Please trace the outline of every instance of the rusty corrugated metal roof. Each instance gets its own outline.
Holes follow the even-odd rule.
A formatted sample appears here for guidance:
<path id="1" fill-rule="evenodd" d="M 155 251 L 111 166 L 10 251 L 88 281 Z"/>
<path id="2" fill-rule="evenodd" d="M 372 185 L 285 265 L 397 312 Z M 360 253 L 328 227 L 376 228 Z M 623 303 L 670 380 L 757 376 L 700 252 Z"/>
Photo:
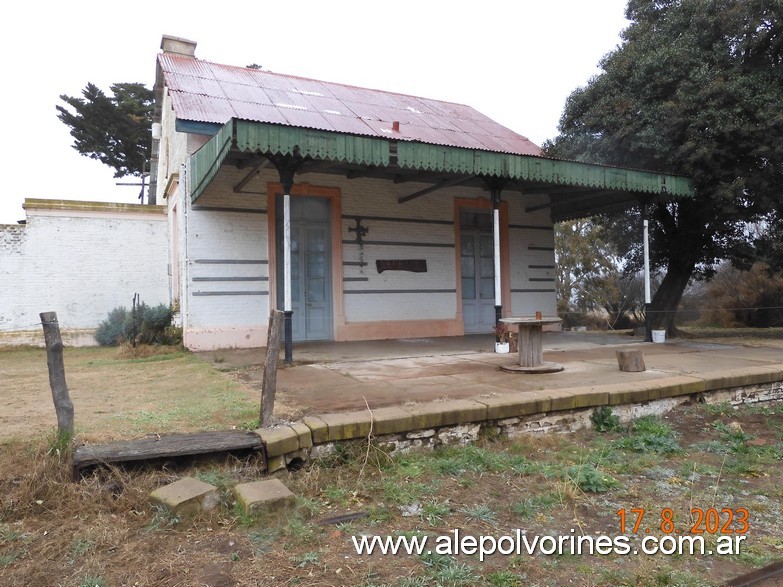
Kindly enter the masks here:
<path id="1" fill-rule="evenodd" d="M 165 53 L 159 55 L 159 61 L 177 117 L 184 120 L 224 124 L 232 118 L 352 134 L 522 155 L 540 155 L 541 149 L 528 139 L 493 121 L 469 106 L 406 95 L 278 74 L 267 71 L 218 64 L 188 57 Z M 399 131 L 394 130 L 394 122 L 399 122 Z"/>

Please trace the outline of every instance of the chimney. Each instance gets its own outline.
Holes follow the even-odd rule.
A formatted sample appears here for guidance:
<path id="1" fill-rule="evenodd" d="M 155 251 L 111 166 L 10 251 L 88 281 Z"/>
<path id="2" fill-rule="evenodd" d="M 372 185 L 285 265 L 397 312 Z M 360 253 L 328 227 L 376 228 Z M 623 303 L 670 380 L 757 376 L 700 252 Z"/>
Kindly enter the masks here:
<path id="1" fill-rule="evenodd" d="M 174 54 L 187 57 L 195 57 L 195 50 L 197 42 L 178 37 L 163 35 L 161 43 L 161 48 L 164 53 Z"/>

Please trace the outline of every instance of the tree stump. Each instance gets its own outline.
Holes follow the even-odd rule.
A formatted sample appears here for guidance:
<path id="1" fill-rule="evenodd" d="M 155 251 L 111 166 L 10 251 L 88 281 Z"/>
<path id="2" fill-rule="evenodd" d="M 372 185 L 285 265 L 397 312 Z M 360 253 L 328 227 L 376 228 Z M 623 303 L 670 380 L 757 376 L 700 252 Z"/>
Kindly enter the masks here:
<path id="1" fill-rule="evenodd" d="M 646 370 L 642 352 L 638 350 L 626 350 L 624 351 L 616 351 L 616 355 L 619 368 L 621 372 L 642 372 Z"/>

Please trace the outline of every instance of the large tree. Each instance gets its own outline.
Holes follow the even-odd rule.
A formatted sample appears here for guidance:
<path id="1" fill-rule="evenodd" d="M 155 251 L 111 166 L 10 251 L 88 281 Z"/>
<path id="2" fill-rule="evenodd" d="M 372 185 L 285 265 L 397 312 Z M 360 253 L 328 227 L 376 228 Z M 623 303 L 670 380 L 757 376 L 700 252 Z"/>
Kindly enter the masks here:
<path id="1" fill-rule="evenodd" d="M 108 95 L 92 83 L 88 83 L 82 91 L 82 97 L 59 96 L 66 105 L 56 105 L 59 119 L 71 129 L 70 133 L 74 140 L 73 148 L 83 155 L 96 159 L 113 168 L 117 178 L 129 175 L 141 178 L 149 169 L 151 146 L 150 131 L 154 105 L 154 93 L 140 83 L 117 83 L 110 86 L 112 95 Z"/>
<path id="2" fill-rule="evenodd" d="M 623 42 L 600 62 L 602 72 L 568 98 L 559 128 L 561 134 L 545 148 L 550 155 L 686 175 L 693 178 L 696 196 L 650 207 L 653 268 L 665 269 L 665 276 L 652 301 L 652 327 L 665 327 L 674 334 L 674 313 L 690 277 L 708 275 L 719 260 L 744 256 L 749 250 L 745 224 L 765 217 L 774 207 L 780 207 L 783 177 L 783 4 L 780 0 L 630 0 L 625 14 L 631 23 L 622 35 Z M 616 239 L 632 268 L 641 265 L 641 250 L 637 230 L 634 238 Z M 615 222 L 615 227 L 641 226 L 640 209 Z"/>
<path id="3" fill-rule="evenodd" d="M 606 230 L 603 224 L 588 220 L 572 221 L 555 224 L 556 285 L 558 312 L 570 326 L 589 324 L 592 317 L 602 316 L 606 318 L 606 325 L 611 329 L 628 327 L 641 318 L 644 302 L 643 275 L 624 271 L 622 259 L 618 257 L 613 243 L 604 238 Z"/>

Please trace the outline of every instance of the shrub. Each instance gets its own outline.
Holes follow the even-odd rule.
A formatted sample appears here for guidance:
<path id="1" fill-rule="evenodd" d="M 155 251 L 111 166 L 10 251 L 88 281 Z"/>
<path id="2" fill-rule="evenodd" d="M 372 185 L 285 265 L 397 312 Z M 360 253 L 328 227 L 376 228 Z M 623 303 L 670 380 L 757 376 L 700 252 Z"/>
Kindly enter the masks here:
<path id="1" fill-rule="evenodd" d="M 172 309 L 163 303 L 153 307 L 141 302 L 130 312 L 122 305 L 110 311 L 106 319 L 100 323 L 95 335 L 96 339 L 101 346 L 115 346 L 125 342 L 136 344 L 178 344 L 181 340 L 181 330 L 171 325 L 172 315 Z"/>
<path id="2" fill-rule="evenodd" d="M 630 434 L 614 442 L 615 447 L 636 452 L 654 452 L 667 454 L 680 452 L 681 450 L 675 433 L 671 427 L 654 416 L 645 416 L 637 419 L 629 427 Z"/>
<path id="3" fill-rule="evenodd" d="M 101 322 L 95 334 L 96 341 L 102 346 L 113 346 L 118 344 L 123 337 L 124 332 L 123 328 L 128 314 L 125 307 L 119 306 L 109 312 L 107 319 Z"/>
<path id="4" fill-rule="evenodd" d="M 601 433 L 611 431 L 616 431 L 620 429 L 620 417 L 613 413 L 612 407 L 607 406 L 602 406 L 595 409 L 590 417 L 593 427 L 597 432 Z"/>
<path id="5" fill-rule="evenodd" d="M 592 463 L 585 463 L 571 466 L 566 469 L 566 477 L 577 487 L 584 492 L 592 492 L 597 493 L 602 492 L 606 492 L 619 485 L 618 481 L 607 474 L 600 471 Z"/>

